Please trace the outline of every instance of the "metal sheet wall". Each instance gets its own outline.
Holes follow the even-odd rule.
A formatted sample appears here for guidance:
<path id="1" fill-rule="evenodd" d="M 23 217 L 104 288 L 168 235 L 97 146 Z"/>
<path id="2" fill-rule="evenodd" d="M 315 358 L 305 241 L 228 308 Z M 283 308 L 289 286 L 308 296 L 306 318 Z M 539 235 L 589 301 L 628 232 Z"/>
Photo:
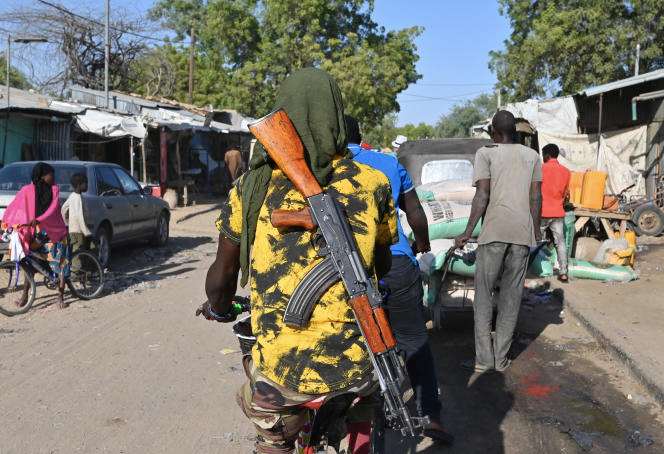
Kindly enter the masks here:
<path id="1" fill-rule="evenodd" d="M 67 160 L 71 158 L 71 124 L 68 122 L 54 122 L 47 120 L 39 120 L 35 122 L 34 145 L 36 156 L 39 160 Z"/>

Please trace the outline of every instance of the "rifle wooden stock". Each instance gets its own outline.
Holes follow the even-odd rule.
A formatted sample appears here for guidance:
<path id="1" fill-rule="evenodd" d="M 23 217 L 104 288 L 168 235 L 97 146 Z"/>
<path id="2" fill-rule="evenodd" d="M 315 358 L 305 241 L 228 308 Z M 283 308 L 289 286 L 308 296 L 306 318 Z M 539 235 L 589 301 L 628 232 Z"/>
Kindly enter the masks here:
<path id="1" fill-rule="evenodd" d="M 302 142 L 292 123 L 283 109 L 279 109 L 249 125 L 249 129 L 265 148 L 270 156 L 301 193 L 306 198 L 322 193 L 322 189 L 311 172 L 304 157 L 304 150 Z"/>
<path id="2" fill-rule="evenodd" d="M 302 227 L 308 230 L 314 230 L 315 224 L 312 218 L 308 206 L 302 209 L 293 211 L 278 209 L 272 211 L 271 216 L 271 222 L 274 227 L 285 227 L 289 226 L 298 227 Z"/>
<path id="3" fill-rule="evenodd" d="M 349 303 L 356 316 L 357 320 L 360 325 L 366 340 L 373 354 L 378 354 L 383 352 L 387 349 L 381 335 L 381 331 L 374 318 L 372 309 L 366 295 L 361 295 L 352 299 L 351 299 Z"/>
<path id="4" fill-rule="evenodd" d="M 393 334 L 392 330 L 383 307 L 379 307 L 374 310 L 374 314 L 379 330 L 382 335 L 385 344 L 388 349 L 394 347 L 396 344 Z"/>

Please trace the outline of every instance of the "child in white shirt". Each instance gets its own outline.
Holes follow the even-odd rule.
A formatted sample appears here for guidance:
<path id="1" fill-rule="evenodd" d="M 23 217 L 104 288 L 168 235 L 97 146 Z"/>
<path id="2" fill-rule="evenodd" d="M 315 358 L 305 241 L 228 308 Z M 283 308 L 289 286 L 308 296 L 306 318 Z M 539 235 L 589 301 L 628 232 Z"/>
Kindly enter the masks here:
<path id="1" fill-rule="evenodd" d="M 80 248 L 89 249 L 92 233 L 88 228 L 85 222 L 83 211 L 83 203 L 81 194 L 87 191 L 88 187 L 88 181 L 86 176 L 80 172 L 72 175 L 71 181 L 74 191 L 68 198 L 62 207 L 62 214 L 65 221 L 68 225 L 69 231 L 71 253 Z"/>

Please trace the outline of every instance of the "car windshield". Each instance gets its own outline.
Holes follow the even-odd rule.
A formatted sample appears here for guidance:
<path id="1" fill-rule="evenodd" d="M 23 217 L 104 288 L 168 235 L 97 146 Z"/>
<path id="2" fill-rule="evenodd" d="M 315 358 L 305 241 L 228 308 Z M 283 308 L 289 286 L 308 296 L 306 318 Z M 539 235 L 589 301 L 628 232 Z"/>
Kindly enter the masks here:
<path id="1" fill-rule="evenodd" d="M 0 190 L 14 191 L 18 191 L 24 186 L 31 182 L 32 165 L 18 165 L 16 166 L 8 166 L 0 170 Z M 79 165 L 54 165 L 55 171 L 55 182 L 59 187 L 61 192 L 73 192 L 73 188 L 70 182 L 71 178 L 74 173 L 86 173 L 84 167 Z"/>
<path id="2" fill-rule="evenodd" d="M 471 162 L 467 160 L 436 160 L 425 163 L 422 168 L 421 179 L 421 183 L 424 184 L 449 180 L 454 179 L 471 180 L 473 176 L 473 166 Z"/>

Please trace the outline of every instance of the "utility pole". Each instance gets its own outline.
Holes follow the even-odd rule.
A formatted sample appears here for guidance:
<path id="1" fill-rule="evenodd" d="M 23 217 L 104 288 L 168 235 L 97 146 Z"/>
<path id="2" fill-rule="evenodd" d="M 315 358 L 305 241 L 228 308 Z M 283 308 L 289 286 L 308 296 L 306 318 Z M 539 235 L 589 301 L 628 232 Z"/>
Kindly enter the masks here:
<path id="1" fill-rule="evenodd" d="M 189 104 L 193 104 L 193 92 L 194 70 L 194 57 L 195 39 L 195 35 L 194 24 L 192 20 L 190 32 L 190 44 L 189 67 Z"/>
<path id="2" fill-rule="evenodd" d="M 107 110 L 109 107 L 109 97 L 108 78 L 109 74 L 110 52 L 109 27 L 110 5 L 110 0 L 106 0 L 105 27 L 105 69 L 104 80 L 105 102 L 105 106 Z"/>
<path id="3" fill-rule="evenodd" d="M 4 138 L 3 142 L 2 157 L 1 162 L 4 167 L 4 164 L 7 146 L 8 136 L 9 122 L 10 100 L 10 62 L 11 40 L 11 36 L 12 35 L 8 34 L 7 39 L 7 52 L 5 56 L 6 62 L 6 93 L 7 105 L 5 117 Z"/>
<path id="4" fill-rule="evenodd" d="M 10 65 L 11 53 L 11 42 L 28 43 L 48 42 L 46 38 L 42 36 L 22 37 L 12 38 L 9 33 L 7 39 L 6 69 L 6 90 L 7 106 L 5 118 L 4 138 L 2 150 L 2 156 L 0 160 L 0 166 L 2 166 L 3 168 L 6 157 L 9 123 L 10 101 L 10 71 L 11 63 Z"/>

